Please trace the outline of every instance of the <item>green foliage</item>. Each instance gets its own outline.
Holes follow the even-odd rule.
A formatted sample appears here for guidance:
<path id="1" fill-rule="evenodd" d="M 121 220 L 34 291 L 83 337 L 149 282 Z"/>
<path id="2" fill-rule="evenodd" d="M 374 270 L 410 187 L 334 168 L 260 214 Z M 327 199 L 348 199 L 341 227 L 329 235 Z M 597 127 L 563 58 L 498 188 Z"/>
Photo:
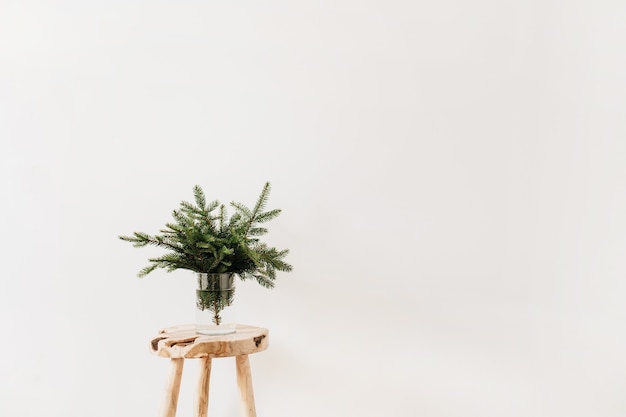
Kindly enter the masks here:
<path id="1" fill-rule="evenodd" d="M 201 311 L 208 310 L 211 314 L 211 319 L 214 324 L 219 326 L 222 322 L 222 318 L 220 314 L 222 310 L 231 305 L 234 299 L 235 287 L 233 282 L 234 278 L 234 273 L 222 273 L 218 274 L 198 274 L 198 288 L 196 291 L 196 302 L 197 308 Z"/>
<path id="2" fill-rule="evenodd" d="M 234 289 L 228 290 L 213 291 L 207 290 L 196 290 L 196 304 L 198 309 L 202 311 L 209 310 L 212 314 L 212 322 L 217 325 L 220 325 L 222 320 L 220 313 L 224 308 L 232 304 L 234 297 Z"/>
<path id="3" fill-rule="evenodd" d="M 229 217 L 225 206 L 216 200 L 208 203 L 201 187 L 197 185 L 193 188 L 194 202 L 181 201 L 179 209 L 172 211 L 173 222 L 167 223 L 160 233 L 155 235 L 135 231 L 132 236 L 118 236 L 122 240 L 130 242 L 136 247 L 142 247 L 150 245 L 166 249 L 166 253 L 159 257 L 149 259 L 150 264 L 141 270 L 137 276 L 142 277 L 160 267 L 169 272 L 178 269 L 186 269 L 201 273 L 221 273 L 228 272 L 237 274 L 242 280 L 255 279 L 262 287 L 273 288 L 277 271 L 292 271 L 292 266 L 284 261 L 289 250 L 279 250 L 260 241 L 259 237 L 267 233 L 267 228 L 260 226 L 280 215 L 281 209 L 265 210 L 271 187 L 267 182 L 252 209 L 238 202 L 229 203 L 235 212 Z M 206 300 L 205 307 L 216 300 Z"/>

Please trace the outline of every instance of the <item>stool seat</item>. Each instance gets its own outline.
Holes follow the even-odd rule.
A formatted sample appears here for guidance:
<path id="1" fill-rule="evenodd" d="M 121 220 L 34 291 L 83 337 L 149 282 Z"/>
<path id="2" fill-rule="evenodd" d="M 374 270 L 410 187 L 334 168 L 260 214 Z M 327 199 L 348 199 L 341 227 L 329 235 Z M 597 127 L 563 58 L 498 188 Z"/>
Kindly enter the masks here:
<path id="1" fill-rule="evenodd" d="M 183 366 L 185 359 L 199 358 L 201 369 L 197 389 L 196 403 L 197 417 L 206 417 L 208 409 L 209 383 L 212 358 L 230 357 L 234 356 L 236 361 L 237 383 L 240 393 L 245 417 L 256 417 L 250 367 L 248 355 L 265 350 L 269 344 L 268 329 L 245 325 L 237 325 L 236 332 L 231 334 L 210 336 L 196 333 L 195 325 L 180 325 L 162 329 L 150 342 L 151 351 L 161 357 L 170 358 L 172 369 L 166 395 L 163 417 L 175 417 L 182 376 Z"/>
<path id="2" fill-rule="evenodd" d="M 266 350 L 269 344 L 268 330 L 263 328 L 238 324 L 235 333 L 224 335 L 216 335 L 212 336 L 197 334 L 195 325 L 179 325 L 160 330 L 158 335 L 151 342 L 151 351 L 161 357 L 176 358 L 228 357 L 254 353 Z"/>

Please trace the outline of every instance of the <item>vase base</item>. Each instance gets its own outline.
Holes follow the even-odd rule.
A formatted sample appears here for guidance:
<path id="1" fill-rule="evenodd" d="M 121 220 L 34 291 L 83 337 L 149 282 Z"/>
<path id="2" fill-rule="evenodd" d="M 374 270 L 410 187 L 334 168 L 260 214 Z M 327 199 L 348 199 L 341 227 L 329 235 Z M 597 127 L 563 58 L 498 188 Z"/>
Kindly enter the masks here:
<path id="1" fill-rule="evenodd" d="M 236 326 L 204 326 L 198 325 L 200 326 L 196 326 L 196 332 L 197 334 L 214 336 L 219 335 L 224 335 L 231 334 L 236 332 Z"/>

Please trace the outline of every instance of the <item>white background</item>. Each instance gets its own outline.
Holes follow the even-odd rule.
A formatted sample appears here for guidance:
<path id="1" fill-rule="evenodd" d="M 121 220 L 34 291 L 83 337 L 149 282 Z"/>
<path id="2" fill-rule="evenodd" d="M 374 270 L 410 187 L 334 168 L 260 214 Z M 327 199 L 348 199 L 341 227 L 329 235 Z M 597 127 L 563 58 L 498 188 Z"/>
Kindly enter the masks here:
<path id="1" fill-rule="evenodd" d="M 271 328 L 271 348 L 251 357 L 258 416 L 607 417 L 626 416 L 626 263 L 626 1 L 460 1 L 335 0 L 331 1 L 0 1 L 0 160 L 1 166 L 0 417 L 158 416 L 169 370 L 168 361 L 148 354 L 148 342 L 159 328 L 193 320 L 194 280 L 191 273 L 157 271 L 142 281 L 134 276 L 154 252 L 136 249 L 116 238 L 120 234 L 158 231 L 181 199 L 191 199 L 193 184 L 201 184 L 210 198 L 252 204 L 266 179 L 274 184 L 269 207 L 284 211 L 270 226 L 270 243 L 291 249 L 292 274 L 280 274 L 277 288 L 270 292 L 250 282 L 238 286 L 239 320 Z M 232 361 L 215 360 L 209 412 L 216 416 L 240 415 Z M 189 361 L 184 374 L 178 415 L 191 415 L 197 365 Z"/>

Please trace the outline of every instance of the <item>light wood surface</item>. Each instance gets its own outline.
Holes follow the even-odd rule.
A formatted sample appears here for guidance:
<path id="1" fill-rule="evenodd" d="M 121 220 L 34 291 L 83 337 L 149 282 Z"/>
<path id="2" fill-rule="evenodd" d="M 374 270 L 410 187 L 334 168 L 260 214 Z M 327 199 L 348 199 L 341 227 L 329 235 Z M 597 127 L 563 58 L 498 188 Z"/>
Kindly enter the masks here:
<path id="1" fill-rule="evenodd" d="M 269 333 L 267 329 L 239 324 L 235 333 L 226 335 L 216 335 L 212 336 L 197 334 L 195 325 L 181 325 L 162 329 L 156 337 L 152 339 L 150 345 L 152 352 L 159 356 L 171 359 L 172 369 L 166 395 L 163 417 L 175 417 L 179 394 L 184 360 L 188 358 L 199 358 L 201 365 L 196 394 L 196 417 L 207 417 L 208 409 L 210 378 L 212 358 L 235 356 L 236 363 L 237 381 L 245 417 L 256 417 L 254 398 L 251 376 L 251 372 L 248 355 L 265 350 L 269 344 Z"/>
<path id="2" fill-rule="evenodd" d="M 226 357 L 251 354 L 265 350 L 269 345 L 269 331 L 263 328 L 238 324 L 236 333 L 225 335 L 212 336 L 196 334 L 195 325 L 183 325 L 166 328 L 160 331 L 158 336 L 151 340 L 151 350 L 160 357 L 177 358 Z"/>
<path id="3" fill-rule="evenodd" d="M 196 401 L 197 417 L 207 417 L 208 410 L 209 388 L 209 384 L 212 360 L 210 357 L 200 358 L 200 374 L 198 382 L 197 393 Z"/>
<path id="4" fill-rule="evenodd" d="M 236 357 L 237 381 L 245 417 L 256 417 L 256 413 L 251 376 L 251 372 L 248 355 L 240 355 Z"/>
<path id="5" fill-rule="evenodd" d="M 176 413 L 181 381 L 183 369 L 184 359 L 180 358 L 171 359 L 171 372 L 166 394 L 163 415 L 165 417 L 175 417 Z"/>

